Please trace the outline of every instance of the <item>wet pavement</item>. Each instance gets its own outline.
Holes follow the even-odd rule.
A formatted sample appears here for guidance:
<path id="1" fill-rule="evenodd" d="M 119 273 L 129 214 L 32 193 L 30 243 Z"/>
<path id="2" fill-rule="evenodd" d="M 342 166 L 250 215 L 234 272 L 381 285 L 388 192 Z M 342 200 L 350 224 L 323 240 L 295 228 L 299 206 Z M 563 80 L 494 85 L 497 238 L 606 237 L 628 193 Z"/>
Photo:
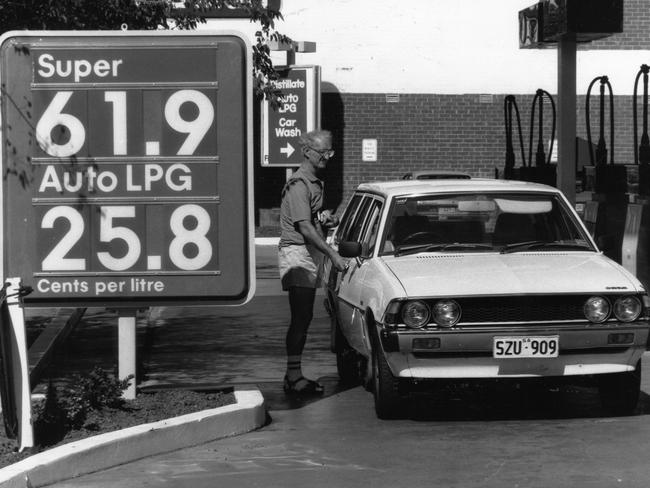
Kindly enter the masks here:
<path id="1" fill-rule="evenodd" d="M 281 381 L 284 371 L 284 334 L 288 320 L 287 298 L 279 289 L 273 264 L 274 248 L 258 249 L 258 293 L 250 303 L 241 307 L 159 308 L 138 319 L 138 349 L 140 385 L 254 385 L 261 390 L 269 409 L 270 424 L 254 432 L 140 460 L 52 485 L 56 488 L 143 488 L 147 487 L 208 488 L 221 485 L 242 487 L 392 487 L 397 486 L 492 487 L 647 487 L 650 480 L 650 465 L 647 461 L 650 444 L 650 355 L 645 355 L 641 400 L 635 416 L 611 417 L 602 410 L 596 389 L 587 385 L 557 385 L 525 381 L 436 384 L 436 388 L 414 397 L 406 407 L 404 419 L 383 422 L 375 417 L 372 396 L 361 387 L 347 388 L 338 385 L 334 355 L 329 352 L 329 322 L 320 294 L 303 360 L 306 374 L 324 381 L 326 395 L 309 400 L 284 396 Z M 54 368 L 56 377 L 64 378 L 74 371 L 89 371 L 95 363 L 110 367 L 116 363 L 117 316 L 102 310 L 89 310 L 80 327 L 74 332 Z"/>
<path id="2" fill-rule="evenodd" d="M 390 487 L 401 486 L 482 487 L 557 487 L 574 486 L 580 488 L 647 487 L 650 475 L 647 453 L 650 448 L 650 402 L 644 393 L 638 414 L 630 417 L 608 417 L 600 409 L 596 390 L 584 387 L 548 388 L 537 385 L 507 386 L 484 385 L 478 388 L 447 389 L 435 395 L 414 400 L 406 418 L 394 421 L 380 421 L 374 414 L 371 396 L 360 387 L 343 391 L 295 409 L 270 409 L 271 422 L 261 429 L 250 433 L 148 458 L 55 484 L 54 488 L 211 488 L 215 486 L 260 487 Z"/>

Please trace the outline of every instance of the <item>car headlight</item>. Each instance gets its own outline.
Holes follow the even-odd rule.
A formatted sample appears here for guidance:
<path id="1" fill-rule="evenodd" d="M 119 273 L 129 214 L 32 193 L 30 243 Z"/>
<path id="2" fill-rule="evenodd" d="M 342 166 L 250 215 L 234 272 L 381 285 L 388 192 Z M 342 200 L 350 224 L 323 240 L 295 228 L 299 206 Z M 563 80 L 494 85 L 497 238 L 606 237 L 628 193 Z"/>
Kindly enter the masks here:
<path id="1" fill-rule="evenodd" d="M 588 298 L 583 308 L 585 316 L 589 321 L 596 323 L 603 323 L 609 316 L 611 307 L 609 302 L 606 298 L 598 296 L 593 296 Z"/>
<path id="2" fill-rule="evenodd" d="M 461 313 L 461 309 L 458 303 L 453 300 L 440 300 L 435 303 L 433 307 L 433 319 L 440 327 L 451 327 L 459 321 Z"/>
<path id="3" fill-rule="evenodd" d="M 405 304 L 402 309 L 402 318 L 405 325 L 411 328 L 422 328 L 428 323 L 430 316 L 430 312 L 428 306 L 422 301 L 417 300 L 415 301 L 410 301 Z"/>
<path id="4" fill-rule="evenodd" d="M 617 299 L 614 304 L 613 311 L 616 318 L 623 322 L 630 322 L 636 320 L 640 315 L 642 311 L 642 305 L 639 299 L 634 296 L 625 296 Z"/>

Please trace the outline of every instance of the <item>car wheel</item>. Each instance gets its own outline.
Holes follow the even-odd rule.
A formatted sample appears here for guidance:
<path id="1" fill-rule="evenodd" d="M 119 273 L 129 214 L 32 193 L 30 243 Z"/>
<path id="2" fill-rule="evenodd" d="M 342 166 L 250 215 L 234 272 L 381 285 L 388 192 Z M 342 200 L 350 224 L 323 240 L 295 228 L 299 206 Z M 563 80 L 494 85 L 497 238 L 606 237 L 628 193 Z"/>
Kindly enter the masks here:
<path id="1" fill-rule="evenodd" d="M 377 345 L 373 349 L 372 359 L 373 365 L 373 391 L 376 415 L 381 419 L 391 419 L 398 418 L 401 410 L 401 400 L 399 392 L 399 381 L 392 373 L 380 347 Z"/>
<path id="2" fill-rule="evenodd" d="M 338 324 L 335 325 L 335 349 L 337 370 L 341 383 L 348 385 L 358 385 L 361 380 L 361 363 L 359 355 L 348 343 L 342 333 Z"/>
<path id="3" fill-rule="evenodd" d="M 641 360 L 639 360 L 634 371 L 630 372 L 600 375 L 598 377 L 598 385 L 601 404 L 608 413 L 616 415 L 630 415 L 634 413 L 640 396 L 641 372 Z"/>

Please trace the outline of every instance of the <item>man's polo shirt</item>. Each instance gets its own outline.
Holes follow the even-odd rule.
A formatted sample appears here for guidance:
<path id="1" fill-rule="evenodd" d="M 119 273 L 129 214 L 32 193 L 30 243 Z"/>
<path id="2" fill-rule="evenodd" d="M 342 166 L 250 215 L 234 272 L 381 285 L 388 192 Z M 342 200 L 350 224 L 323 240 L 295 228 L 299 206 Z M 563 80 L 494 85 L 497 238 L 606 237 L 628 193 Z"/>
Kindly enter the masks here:
<path id="1" fill-rule="evenodd" d="M 279 247 L 291 245 L 305 245 L 305 239 L 296 229 L 296 224 L 301 221 L 306 220 L 310 221 L 322 235 L 322 231 L 316 215 L 321 210 L 323 202 L 323 192 L 324 184 L 318 177 L 306 171 L 302 167 L 293 173 L 283 188 L 280 215 L 280 223 L 281 233 Z"/>

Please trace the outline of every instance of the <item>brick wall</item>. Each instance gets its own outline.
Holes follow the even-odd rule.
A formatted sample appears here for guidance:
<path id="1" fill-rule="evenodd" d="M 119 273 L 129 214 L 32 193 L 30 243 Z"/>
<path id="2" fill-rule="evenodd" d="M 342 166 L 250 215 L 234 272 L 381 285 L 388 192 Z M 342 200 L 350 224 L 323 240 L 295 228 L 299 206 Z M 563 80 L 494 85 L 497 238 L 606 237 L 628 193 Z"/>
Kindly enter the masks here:
<path id="1" fill-rule="evenodd" d="M 442 169 L 468 172 L 476 177 L 495 177 L 495 168 L 502 173 L 505 159 L 504 95 L 454 95 L 400 94 L 398 102 L 388 102 L 385 94 L 331 94 L 322 94 L 322 127 L 334 132 L 334 146 L 336 153 L 327 171 L 327 206 L 334 208 L 344 203 L 358 184 L 365 181 L 400 178 L 405 172 L 421 169 Z M 634 161 L 633 137 L 632 96 L 614 96 L 614 153 L 616 164 L 630 164 Z M 256 204 L 258 208 L 278 207 L 281 189 L 286 174 L 284 169 L 256 167 Z M 516 100 L 520 115 L 525 158 L 529 157 L 530 128 L 533 96 L 517 96 Z M 600 130 L 598 85 L 594 85 L 590 102 L 590 113 L 592 141 L 597 144 Z M 552 109 L 549 100 L 544 98 L 542 123 L 544 146 L 546 154 L 552 131 Z M 378 139 L 378 162 L 362 162 L 361 145 L 364 138 Z M 585 100 L 583 96 L 578 98 L 577 119 L 577 136 L 587 140 Z M 533 126 L 533 165 L 537 149 L 539 109 L 536 105 Z M 605 101 L 605 143 L 611 152 L 608 96 Z M 515 125 L 513 141 L 517 167 L 521 165 L 519 138 Z M 641 100 L 639 96 L 637 134 L 642 130 L 641 115 L 642 111 Z"/>

